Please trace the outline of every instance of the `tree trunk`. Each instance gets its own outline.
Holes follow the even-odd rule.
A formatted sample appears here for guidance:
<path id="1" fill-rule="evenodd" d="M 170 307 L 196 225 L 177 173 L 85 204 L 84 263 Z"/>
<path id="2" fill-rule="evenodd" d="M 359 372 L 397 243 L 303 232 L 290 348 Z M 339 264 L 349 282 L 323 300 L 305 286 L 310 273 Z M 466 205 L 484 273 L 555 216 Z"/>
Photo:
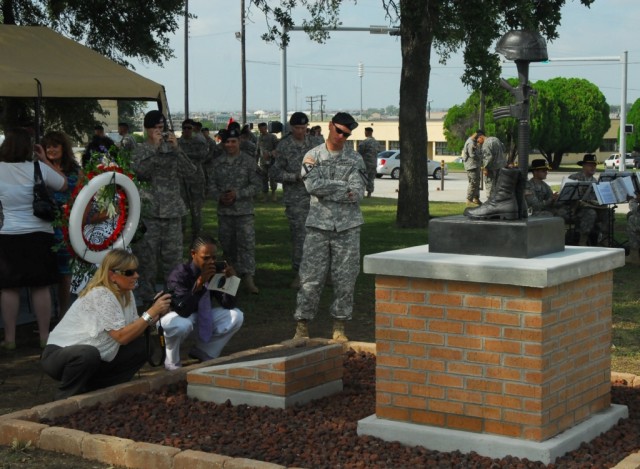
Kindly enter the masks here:
<path id="1" fill-rule="evenodd" d="M 430 69 L 430 57 L 433 34 L 429 21 L 433 21 L 428 12 L 430 2 L 422 0 L 404 0 L 400 2 L 403 18 L 400 29 L 401 38 L 402 66 L 400 85 L 399 133 L 402 162 L 400 177 L 396 223 L 400 228 L 420 228 L 428 226 L 429 213 L 428 188 L 426 112 Z"/>

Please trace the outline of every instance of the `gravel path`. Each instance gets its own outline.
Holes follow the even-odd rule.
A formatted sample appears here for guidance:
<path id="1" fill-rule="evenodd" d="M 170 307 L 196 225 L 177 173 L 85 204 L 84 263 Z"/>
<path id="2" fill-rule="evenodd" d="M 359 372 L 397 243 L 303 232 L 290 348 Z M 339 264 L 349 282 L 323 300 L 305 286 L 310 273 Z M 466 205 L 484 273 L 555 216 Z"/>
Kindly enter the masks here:
<path id="1" fill-rule="evenodd" d="M 351 352 L 345 357 L 344 391 L 340 394 L 315 401 L 306 405 L 284 410 L 194 401 L 186 396 L 186 382 L 163 388 L 153 399 L 148 395 L 129 396 L 117 402 L 103 405 L 46 423 L 81 430 L 171 446 L 259 460 L 290 466 L 313 468 L 411 468 L 419 467 L 468 468 L 605 468 L 614 466 L 630 453 L 640 450 L 640 389 L 623 386 L 612 386 L 612 402 L 629 406 L 630 417 L 606 433 L 550 465 L 511 457 L 492 459 L 475 454 L 443 453 L 419 447 L 411 447 L 366 436 L 357 436 L 357 421 L 375 412 L 375 355 Z"/>

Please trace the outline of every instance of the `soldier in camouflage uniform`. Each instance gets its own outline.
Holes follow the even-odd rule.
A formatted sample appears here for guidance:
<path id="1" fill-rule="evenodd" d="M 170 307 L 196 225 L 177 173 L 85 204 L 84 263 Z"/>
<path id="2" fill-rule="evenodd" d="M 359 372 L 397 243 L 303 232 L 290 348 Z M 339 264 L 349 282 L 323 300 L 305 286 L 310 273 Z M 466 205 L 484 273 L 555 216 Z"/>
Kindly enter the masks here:
<path id="1" fill-rule="evenodd" d="M 237 129 L 220 131 L 225 152 L 213 161 L 209 192 L 217 203 L 218 227 L 218 237 L 223 248 L 224 255 L 229 262 L 243 279 L 244 284 L 249 292 L 256 294 L 260 291 L 254 284 L 255 266 L 255 230 L 253 197 L 259 192 L 261 181 L 257 171 L 255 158 L 240 151 L 240 135 Z"/>
<path id="2" fill-rule="evenodd" d="M 580 236 L 578 244 L 586 247 L 591 233 L 595 232 L 599 239 L 602 232 L 601 226 L 606 226 L 607 220 L 606 207 L 598 209 L 595 193 L 592 190 L 587 200 L 571 201 L 567 203 L 571 212 L 570 218 L 575 224 Z M 594 176 L 596 169 L 597 162 L 595 154 L 585 154 L 582 161 L 577 162 L 578 166 L 582 166 L 582 170 L 567 177 L 572 180 L 595 183 L 599 182 Z"/>
<path id="3" fill-rule="evenodd" d="M 370 197 L 374 190 L 374 182 L 376 177 L 377 159 L 377 154 L 381 151 L 379 143 L 373 136 L 373 128 L 369 127 L 365 127 L 365 140 L 361 141 L 358 147 L 358 152 L 362 157 L 364 161 L 367 173 L 368 179 L 366 187 L 367 192 L 366 197 Z"/>
<path id="4" fill-rule="evenodd" d="M 507 163 L 502 142 L 496 137 L 491 136 L 485 138 L 482 147 L 482 153 L 484 170 L 483 171 L 485 179 L 485 190 L 489 198 L 492 195 L 500 169 L 505 167 Z"/>
<path id="5" fill-rule="evenodd" d="M 276 198 L 277 182 L 270 174 L 270 170 L 273 166 L 275 159 L 275 150 L 279 140 L 275 134 L 268 132 L 268 128 L 267 123 L 263 122 L 258 124 L 259 135 L 257 143 L 258 147 L 258 161 L 262 174 L 262 191 L 265 201 L 271 188 L 271 200 L 275 202 Z"/>
<path id="6" fill-rule="evenodd" d="M 627 232 L 630 251 L 626 259 L 627 263 L 640 265 L 640 256 L 639 252 L 640 248 L 640 205 L 639 201 L 640 195 L 636 193 L 636 198 L 631 199 L 629 202 L 629 211 L 627 214 Z"/>
<path id="7" fill-rule="evenodd" d="M 153 110 L 147 113 L 144 119 L 144 125 L 147 136 L 146 141 L 136 147 L 133 153 L 131 167 L 140 181 L 148 183 L 141 192 L 141 196 L 148 204 L 148 210 L 143 211 L 142 218 L 146 231 L 143 237 L 132 246 L 133 250 L 139 261 L 139 284 L 137 296 L 142 305 L 149 304 L 155 295 L 155 285 L 157 278 L 157 264 L 159 256 L 161 263 L 161 277 L 165 279 L 174 266 L 182 262 L 182 246 L 183 240 L 181 219 L 186 213 L 186 208 L 180 196 L 180 178 L 190 176 L 198 169 L 179 147 L 175 136 L 171 131 L 166 138 L 162 135 L 166 128 L 166 120 L 160 111 Z"/>
<path id="8" fill-rule="evenodd" d="M 554 206 L 559 194 L 553 192 L 550 187 L 544 180 L 547 178 L 549 167 L 545 159 L 534 159 L 531 163 L 529 169 L 533 177 L 527 181 L 524 194 L 526 202 L 532 216 L 564 216 L 558 212 L 560 207 Z"/>
<path id="9" fill-rule="evenodd" d="M 300 268 L 300 289 L 297 296 L 297 305 L 294 317 L 298 322 L 294 339 L 309 337 L 308 324 L 316 315 L 324 282 L 329 270 L 335 295 L 330 312 L 334 319 L 333 330 L 333 339 L 337 341 L 348 341 L 344 329 L 344 322 L 352 318 L 354 288 L 360 268 L 360 227 L 364 222 L 359 203 L 363 197 L 367 179 L 365 166 L 361 156 L 344 143 L 358 125 L 349 113 L 338 112 L 329 124 L 329 135 L 325 143 L 312 149 L 304 156 L 301 174 L 307 190 L 311 195 L 310 211 L 306 223 L 307 232 L 304 244 L 302 262 Z"/>
<path id="10" fill-rule="evenodd" d="M 296 275 L 290 286 L 297 289 L 300 285 L 299 271 L 306 232 L 305 225 L 309 211 L 310 201 L 310 196 L 302 180 L 301 171 L 303 157 L 314 147 L 311 138 L 306 132 L 309 118 L 303 112 L 294 112 L 291 117 L 289 123 L 292 132 L 278 143 L 275 151 L 276 155 L 275 162 L 269 171 L 269 177 L 283 184 L 285 213 L 289 222 L 292 243 L 292 268 Z"/>
<path id="11" fill-rule="evenodd" d="M 481 205 L 480 198 L 481 167 L 482 165 L 482 145 L 484 141 L 484 132 L 479 129 L 476 133 L 469 137 L 465 143 L 462 156 L 465 168 L 468 178 L 467 203 L 467 207 L 475 207 Z"/>
<path id="12" fill-rule="evenodd" d="M 194 128 L 196 124 L 193 120 L 189 119 L 182 122 L 182 134 L 178 141 L 179 147 L 187 156 L 198 169 L 187 177 L 181 179 L 181 194 L 185 203 L 188 207 L 191 218 L 191 233 L 192 239 L 200 235 L 202 228 L 202 210 L 205 198 L 205 167 L 208 163 L 208 147 L 205 138 L 199 132 L 196 136 L 194 132 Z M 187 216 L 182 219 L 183 230 L 186 230 L 186 226 Z"/>

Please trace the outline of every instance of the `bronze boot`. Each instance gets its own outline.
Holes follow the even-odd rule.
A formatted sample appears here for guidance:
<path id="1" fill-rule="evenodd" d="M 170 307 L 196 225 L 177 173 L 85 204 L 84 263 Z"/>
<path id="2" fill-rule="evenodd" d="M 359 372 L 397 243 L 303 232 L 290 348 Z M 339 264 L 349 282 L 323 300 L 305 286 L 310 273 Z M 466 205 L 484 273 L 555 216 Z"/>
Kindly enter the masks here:
<path id="1" fill-rule="evenodd" d="M 481 206 L 474 208 L 466 208 L 463 214 L 471 219 L 495 219 L 514 220 L 519 218 L 518 206 L 515 193 L 520 173 L 519 169 L 510 169 L 502 168 L 499 173 L 494 193 Z"/>

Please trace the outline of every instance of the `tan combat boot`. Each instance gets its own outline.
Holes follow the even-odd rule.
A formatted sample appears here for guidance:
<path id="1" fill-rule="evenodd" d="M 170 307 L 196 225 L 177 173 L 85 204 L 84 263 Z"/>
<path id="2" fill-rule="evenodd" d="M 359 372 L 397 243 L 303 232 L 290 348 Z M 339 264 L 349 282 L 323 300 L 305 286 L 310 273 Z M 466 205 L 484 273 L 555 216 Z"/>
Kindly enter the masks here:
<path id="1" fill-rule="evenodd" d="M 253 276 L 251 274 L 247 274 L 243 276 L 243 280 L 246 288 L 250 293 L 254 294 L 258 294 L 259 290 L 256 286 L 254 282 Z"/>
<path id="2" fill-rule="evenodd" d="M 295 335 L 294 334 L 293 340 L 300 339 L 309 338 L 309 336 L 308 325 L 307 320 L 298 320 L 297 323 Z"/>
<path id="3" fill-rule="evenodd" d="M 345 342 L 349 340 L 345 333 L 345 321 L 341 320 L 334 320 L 333 327 L 333 335 L 332 337 L 334 341 L 339 342 Z"/>

